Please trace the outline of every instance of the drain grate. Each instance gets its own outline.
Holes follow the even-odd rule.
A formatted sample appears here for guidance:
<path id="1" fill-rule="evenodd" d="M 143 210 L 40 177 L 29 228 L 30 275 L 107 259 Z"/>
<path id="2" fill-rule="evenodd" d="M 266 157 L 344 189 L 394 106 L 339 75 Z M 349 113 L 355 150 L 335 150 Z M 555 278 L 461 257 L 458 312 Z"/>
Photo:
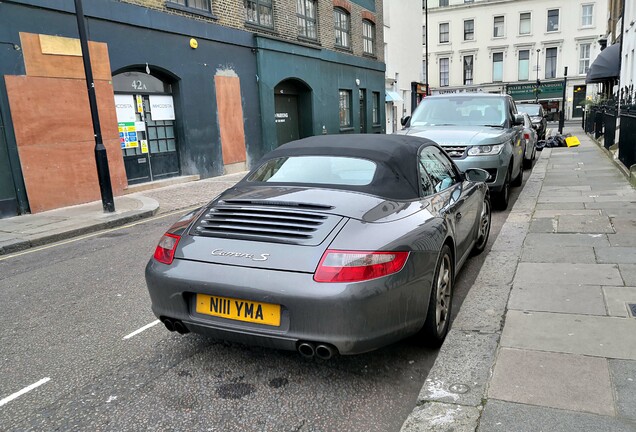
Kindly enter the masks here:
<path id="1" fill-rule="evenodd" d="M 632 316 L 632 317 L 636 318 L 636 303 L 627 303 L 627 306 Z"/>

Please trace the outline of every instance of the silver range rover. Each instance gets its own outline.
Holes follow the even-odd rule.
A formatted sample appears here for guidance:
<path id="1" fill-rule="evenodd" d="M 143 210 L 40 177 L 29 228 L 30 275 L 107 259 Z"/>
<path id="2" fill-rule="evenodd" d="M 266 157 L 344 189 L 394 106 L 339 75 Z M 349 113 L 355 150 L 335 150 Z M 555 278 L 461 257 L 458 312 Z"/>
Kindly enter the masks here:
<path id="1" fill-rule="evenodd" d="M 397 133 L 428 138 L 440 145 L 462 171 L 472 167 L 486 170 L 490 175 L 487 183 L 492 193 L 496 206 L 502 210 L 508 207 L 510 186 L 521 186 L 523 177 L 523 158 L 525 153 L 523 135 L 523 115 L 518 113 L 514 102 L 510 96 L 502 94 L 468 93 L 427 96 L 419 105 L 411 117 L 403 119 L 404 129 Z"/>

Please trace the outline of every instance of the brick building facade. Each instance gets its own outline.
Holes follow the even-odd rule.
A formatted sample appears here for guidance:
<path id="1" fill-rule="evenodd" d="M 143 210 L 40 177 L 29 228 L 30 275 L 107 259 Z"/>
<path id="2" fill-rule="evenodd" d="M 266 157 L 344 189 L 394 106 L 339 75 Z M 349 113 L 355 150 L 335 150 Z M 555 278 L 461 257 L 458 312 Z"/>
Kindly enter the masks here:
<path id="1" fill-rule="evenodd" d="M 325 133 L 382 133 L 384 129 L 384 84 L 382 0 L 110 0 L 83 0 L 89 39 L 99 47 L 99 56 L 90 59 L 101 67 L 98 97 L 102 126 L 109 140 L 108 153 L 116 195 L 125 193 L 129 185 L 182 175 L 214 176 L 250 167 L 267 152 L 289 140 Z M 99 199 L 91 142 L 89 107 L 79 76 L 67 76 L 81 58 L 73 0 L 14 0 L 1 2 L 0 50 L 0 182 L 0 217 L 35 212 Z M 28 109 L 33 106 L 55 106 L 62 103 L 65 109 L 41 111 Z M 59 86 L 73 78 L 74 85 Z"/>

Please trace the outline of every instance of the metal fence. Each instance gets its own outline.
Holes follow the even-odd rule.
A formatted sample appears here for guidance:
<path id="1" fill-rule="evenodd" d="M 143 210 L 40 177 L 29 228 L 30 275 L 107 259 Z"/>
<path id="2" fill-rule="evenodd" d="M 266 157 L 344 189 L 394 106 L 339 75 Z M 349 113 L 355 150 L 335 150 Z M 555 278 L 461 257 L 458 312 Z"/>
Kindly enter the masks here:
<path id="1" fill-rule="evenodd" d="M 615 143 L 617 128 L 617 114 L 620 100 L 620 127 L 618 149 L 619 160 L 627 167 L 629 168 L 636 163 L 636 90 L 633 85 L 622 89 L 612 99 L 596 105 L 591 106 L 584 114 L 583 125 L 585 132 L 593 136 L 598 140 L 602 135 L 604 147 L 609 149 Z"/>

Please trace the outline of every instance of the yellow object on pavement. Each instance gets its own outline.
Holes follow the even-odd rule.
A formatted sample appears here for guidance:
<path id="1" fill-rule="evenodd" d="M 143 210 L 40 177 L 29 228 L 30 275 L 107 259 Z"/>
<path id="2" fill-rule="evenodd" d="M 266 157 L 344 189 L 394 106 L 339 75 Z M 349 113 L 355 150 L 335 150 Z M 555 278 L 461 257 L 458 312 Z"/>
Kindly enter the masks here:
<path id="1" fill-rule="evenodd" d="M 579 139 L 575 136 L 569 136 L 571 137 L 566 137 L 565 140 L 568 148 L 569 147 L 575 147 L 580 145 L 580 143 Z"/>

